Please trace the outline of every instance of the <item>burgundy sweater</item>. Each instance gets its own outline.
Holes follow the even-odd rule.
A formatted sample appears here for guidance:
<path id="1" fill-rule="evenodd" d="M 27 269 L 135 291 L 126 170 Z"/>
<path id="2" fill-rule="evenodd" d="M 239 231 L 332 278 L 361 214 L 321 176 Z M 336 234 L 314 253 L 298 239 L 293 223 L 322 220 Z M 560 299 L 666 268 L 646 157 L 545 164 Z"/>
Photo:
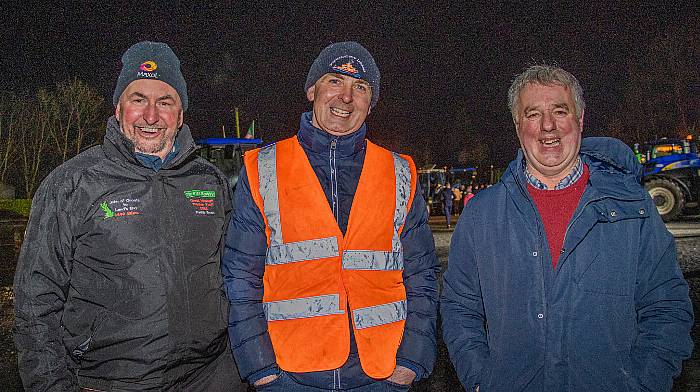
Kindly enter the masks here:
<path id="1" fill-rule="evenodd" d="M 545 190 L 537 189 L 528 183 L 528 190 L 538 210 L 543 223 L 552 259 L 552 264 L 555 269 L 564 243 L 567 227 L 578 204 L 588 182 L 589 176 L 588 166 L 584 166 L 584 171 L 581 177 L 574 183 L 564 189 L 554 190 Z"/>

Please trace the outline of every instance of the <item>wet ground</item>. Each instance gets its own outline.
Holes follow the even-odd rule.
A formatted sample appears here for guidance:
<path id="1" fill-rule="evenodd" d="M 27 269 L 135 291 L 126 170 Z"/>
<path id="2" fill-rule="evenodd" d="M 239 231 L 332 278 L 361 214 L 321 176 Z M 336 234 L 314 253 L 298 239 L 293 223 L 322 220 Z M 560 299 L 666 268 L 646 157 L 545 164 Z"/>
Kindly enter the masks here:
<path id="1" fill-rule="evenodd" d="M 10 331 L 12 320 L 12 282 L 16 257 L 13 245 L 4 245 L 0 241 L 0 391 L 21 391 L 22 389 L 16 366 L 16 353 L 12 340 Z M 690 285 L 690 295 L 693 302 L 696 315 L 700 315 L 700 237 L 683 237 L 676 240 L 680 264 L 686 278 Z M 445 392 L 462 391 L 453 368 L 449 361 L 448 354 L 443 342 L 439 337 L 438 356 L 436 366 L 431 377 L 418 383 L 414 386 L 413 391 L 440 391 Z M 683 372 L 674 385 L 673 392 L 695 392 L 700 391 L 700 328 L 696 322 L 692 334 L 697 347 L 692 358 L 684 363 Z M 443 228 L 439 220 L 431 221 L 434 225 L 436 247 L 444 270 L 447 264 L 448 247 L 451 231 Z M 700 217 L 696 222 L 685 222 L 685 224 L 695 224 L 700 231 Z M 2 237 L 2 228 L 0 228 L 0 240 Z"/>

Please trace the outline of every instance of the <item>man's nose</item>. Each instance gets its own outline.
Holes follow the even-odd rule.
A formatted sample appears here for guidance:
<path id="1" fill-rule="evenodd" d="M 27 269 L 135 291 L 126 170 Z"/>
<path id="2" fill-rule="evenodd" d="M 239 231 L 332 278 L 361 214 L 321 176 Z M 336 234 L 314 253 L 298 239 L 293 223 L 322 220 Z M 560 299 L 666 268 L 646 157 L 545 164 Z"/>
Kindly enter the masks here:
<path id="1" fill-rule="evenodd" d="M 551 112 L 547 111 L 545 111 L 542 117 L 541 129 L 544 131 L 551 131 L 556 129 L 556 122 Z"/>
<path id="2" fill-rule="evenodd" d="M 350 84 L 346 84 L 341 91 L 339 97 L 344 103 L 349 103 L 353 101 L 352 92 L 353 92 L 352 88 L 354 87 Z"/>
<path id="3" fill-rule="evenodd" d="M 156 103 L 149 103 L 146 108 L 143 115 L 144 120 L 149 124 L 154 124 L 159 121 L 158 120 L 158 111 Z"/>

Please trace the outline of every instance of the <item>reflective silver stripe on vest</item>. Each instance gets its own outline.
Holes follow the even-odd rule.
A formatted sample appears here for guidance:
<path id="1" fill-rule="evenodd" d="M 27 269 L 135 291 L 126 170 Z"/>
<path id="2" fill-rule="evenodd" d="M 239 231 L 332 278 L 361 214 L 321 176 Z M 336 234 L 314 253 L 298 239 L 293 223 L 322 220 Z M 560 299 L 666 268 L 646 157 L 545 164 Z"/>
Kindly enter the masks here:
<path id="1" fill-rule="evenodd" d="M 260 150 L 258 156 L 258 168 L 260 193 L 263 200 L 264 213 L 271 231 L 270 236 L 270 247 L 282 244 L 282 233 L 280 221 L 278 192 L 278 188 L 276 170 L 276 145 L 273 144 Z"/>
<path id="2" fill-rule="evenodd" d="M 266 265 L 274 265 L 290 263 L 301 261 L 310 260 L 333 257 L 337 257 L 339 253 L 337 237 L 329 237 L 320 239 L 310 240 L 281 244 L 269 247 L 267 252 Z"/>
<path id="3" fill-rule="evenodd" d="M 357 250 L 349 250 L 344 251 L 342 261 L 344 269 L 353 270 L 402 270 L 404 261 L 402 252 L 371 251 Z"/>
<path id="4" fill-rule="evenodd" d="M 357 309 L 352 312 L 355 328 L 360 329 L 372 327 L 387 324 L 406 319 L 407 309 L 406 300 Z"/>
<path id="5" fill-rule="evenodd" d="M 344 314 L 345 312 L 340 309 L 340 300 L 338 294 L 323 295 L 311 297 L 307 297 L 263 303 L 265 313 L 267 321 L 275 321 L 314 317 L 330 315 Z"/>
<path id="6" fill-rule="evenodd" d="M 393 225 L 392 248 L 392 252 L 382 251 L 360 250 L 346 250 L 343 254 L 343 268 L 350 270 L 399 270 L 403 269 L 403 253 L 399 234 L 399 230 L 405 221 L 407 214 L 411 185 L 411 174 L 408 161 L 396 153 L 392 153 L 394 164 L 396 183 L 396 193 L 395 206 Z"/>
<path id="7" fill-rule="evenodd" d="M 394 166 L 396 181 L 396 207 L 394 217 L 394 235 L 392 241 L 393 252 L 401 251 L 401 245 L 398 232 L 400 227 L 404 224 L 407 214 L 411 188 L 411 173 L 408 161 L 397 154 L 392 152 L 394 162 Z"/>

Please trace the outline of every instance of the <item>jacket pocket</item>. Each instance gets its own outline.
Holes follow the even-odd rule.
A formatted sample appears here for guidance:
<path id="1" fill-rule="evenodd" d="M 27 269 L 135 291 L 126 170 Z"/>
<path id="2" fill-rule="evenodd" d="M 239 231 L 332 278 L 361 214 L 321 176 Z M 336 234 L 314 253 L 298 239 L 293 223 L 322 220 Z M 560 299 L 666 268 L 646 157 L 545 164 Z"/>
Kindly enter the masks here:
<path id="1" fill-rule="evenodd" d="M 617 354 L 620 365 L 620 370 L 624 379 L 625 379 L 629 391 L 634 391 L 636 392 L 641 391 L 641 386 L 634 375 L 632 373 L 632 364 L 630 356 L 628 352 L 618 351 L 617 350 Z"/>
<path id="2" fill-rule="evenodd" d="M 93 347 L 94 347 L 94 343 L 98 336 L 101 327 L 108 313 L 108 309 L 102 309 L 94 318 L 88 331 L 87 334 L 82 336 L 82 340 L 74 347 L 71 353 L 78 361 Z"/>

